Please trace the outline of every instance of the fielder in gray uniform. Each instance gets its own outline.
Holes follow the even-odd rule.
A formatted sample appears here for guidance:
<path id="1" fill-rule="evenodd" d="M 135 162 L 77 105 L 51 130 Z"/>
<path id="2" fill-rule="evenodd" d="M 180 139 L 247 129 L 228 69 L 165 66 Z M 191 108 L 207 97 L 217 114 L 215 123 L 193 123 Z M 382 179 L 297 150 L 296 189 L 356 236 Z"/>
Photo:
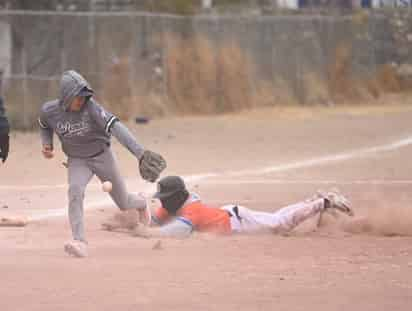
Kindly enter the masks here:
<path id="1" fill-rule="evenodd" d="M 47 102 L 42 106 L 39 119 L 42 148 L 42 152 L 45 158 L 52 158 L 54 146 L 53 141 L 53 133 L 56 133 L 61 142 L 62 149 L 68 158 L 68 180 L 69 218 L 74 240 L 65 244 L 65 251 L 71 255 L 78 257 L 87 257 L 87 247 L 84 230 L 83 215 L 83 205 L 85 189 L 91 178 L 95 175 L 103 182 L 109 180 L 112 184 L 111 197 L 118 207 L 127 214 L 131 227 L 138 224 L 140 215 L 141 222 L 147 208 L 146 203 L 144 199 L 134 194 L 128 193 L 125 183 L 121 176 L 114 156 L 110 146 L 110 139 L 112 135 L 135 156 L 139 163 L 140 172 L 143 178 L 154 183 L 166 165 L 165 161 L 160 155 L 144 149 L 135 139 L 126 127 L 112 114 L 104 109 L 93 97 L 94 92 L 86 80 L 78 73 L 72 70 L 63 73 L 61 80 L 59 99 Z"/>

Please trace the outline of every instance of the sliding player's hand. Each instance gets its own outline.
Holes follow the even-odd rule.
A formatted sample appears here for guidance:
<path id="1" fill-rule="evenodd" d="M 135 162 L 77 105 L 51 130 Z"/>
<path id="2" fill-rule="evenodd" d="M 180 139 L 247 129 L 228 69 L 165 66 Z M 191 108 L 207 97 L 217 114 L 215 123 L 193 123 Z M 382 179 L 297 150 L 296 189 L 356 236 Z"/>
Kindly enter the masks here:
<path id="1" fill-rule="evenodd" d="M 50 159 L 54 157 L 53 147 L 50 145 L 43 145 L 42 152 L 43 156 L 47 159 Z"/>

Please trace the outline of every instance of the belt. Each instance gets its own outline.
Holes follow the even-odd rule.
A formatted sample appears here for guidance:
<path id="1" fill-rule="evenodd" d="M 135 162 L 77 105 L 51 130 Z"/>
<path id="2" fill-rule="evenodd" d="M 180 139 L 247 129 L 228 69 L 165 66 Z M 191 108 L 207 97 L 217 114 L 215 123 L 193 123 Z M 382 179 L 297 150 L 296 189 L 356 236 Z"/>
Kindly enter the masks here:
<path id="1" fill-rule="evenodd" d="M 231 217 L 235 216 L 238 220 L 240 223 L 242 220 L 242 219 L 239 214 L 239 209 L 237 205 L 235 205 L 232 209 L 232 210 L 234 214 L 234 216 L 231 211 L 227 210 L 227 212 L 229 216 L 230 217 Z"/>
<path id="2" fill-rule="evenodd" d="M 92 155 L 83 157 L 75 156 L 71 156 L 66 153 L 66 154 L 70 159 L 70 157 L 75 158 L 84 159 L 88 159 L 97 157 L 104 153 L 110 146 L 110 143 L 106 143 L 106 149 L 104 146 L 103 149 Z"/>
<path id="3" fill-rule="evenodd" d="M 94 158 L 99 156 L 104 153 L 107 149 L 109 146 L 110 148 L 110 143 L 106 143 L 106 146 L 108 147 L 104 148 L 95 154 L 92 155 L 87 158 Z"/>
<path id="4" fill-rule="evenodd" d="M 104 153 L 106 149 L 102 149 L 102 150 L 93 155 L 90 156 L 90 158 L 94 158 L 98 156 L 99 156 Z"/>

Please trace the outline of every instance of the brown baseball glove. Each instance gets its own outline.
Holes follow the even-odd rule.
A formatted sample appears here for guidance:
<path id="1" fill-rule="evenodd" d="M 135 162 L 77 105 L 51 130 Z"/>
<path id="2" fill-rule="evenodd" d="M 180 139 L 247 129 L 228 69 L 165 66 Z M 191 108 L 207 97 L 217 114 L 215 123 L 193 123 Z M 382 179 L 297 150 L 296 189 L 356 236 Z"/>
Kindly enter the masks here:
<path id="1" fill-rule="evenodd" d="M 140 160 L 139 165 L 139 169 L 141 177 L 146 180 L 153 183 L 158 179 L 161 173 L 167 166 L 165 159 L 160 155 L 154 152 L 147 150 L 145 150 Z"/>

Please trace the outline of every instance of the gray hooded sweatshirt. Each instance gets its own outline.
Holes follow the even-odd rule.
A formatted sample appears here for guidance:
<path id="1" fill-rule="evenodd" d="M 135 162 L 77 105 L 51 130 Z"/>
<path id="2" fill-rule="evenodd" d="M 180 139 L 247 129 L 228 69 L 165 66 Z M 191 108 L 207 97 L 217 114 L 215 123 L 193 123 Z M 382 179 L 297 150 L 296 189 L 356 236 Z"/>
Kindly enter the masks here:
<path id="1" fill-rule="evenodd" d="M 106 110 L 91 97 L 79 112 L 75 112 L 69 111 L 69 107 L 74 97 L 79 95 L 86 90 L 89 94 L 93 94 L 93 90 L 88 83 L 81 75 L 74 71 L 70 70 L 63 73 L 60 86 L 60 95 L 59 99 L 47 102 L 42 107 L 40 113 L 39 121 L 42 144 L 53 146 L 53 133 L 56 133 L 61 142 L 63 151 L 68 157 L 81 158 L 87 158 L 96 156 L 110 146 L 110 137 L 112 133 L 119 141 L 123 145 L 139 159 L 143 152 L 143 148 L 138 144 L 125 126 L 121 124 L 115 116 Z"/>

